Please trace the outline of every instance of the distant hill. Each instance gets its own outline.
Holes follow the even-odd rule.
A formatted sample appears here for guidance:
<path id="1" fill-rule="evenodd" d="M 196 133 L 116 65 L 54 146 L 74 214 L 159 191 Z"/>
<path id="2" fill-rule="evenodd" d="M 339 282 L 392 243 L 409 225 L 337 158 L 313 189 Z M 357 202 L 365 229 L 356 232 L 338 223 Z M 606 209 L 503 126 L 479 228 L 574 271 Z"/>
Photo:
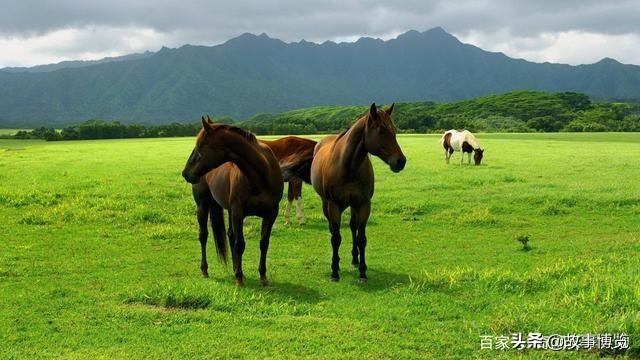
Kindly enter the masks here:
<path id="1" fill-rule="evenodd" d="M 124 61 L 142 59 L 155 54 L 149 50 L 143 53 L 138 53 L 115 57 L 108 57 L 97 60 L 82 60 L 64 61 L 53 64 L 38 65 L 30 67 L 10 67 L 0 68 L 0 71 L 3 71 L 13 73 L 24 73 L 49 72 L 66 68 L 74 68 L 83 67 L 117 61 Z"/>
<path id="2" fill-rule="evenodd" d="M 245 34 L 213 47 L 187 45 L 177 49 L 164 49 L 144 57 L 41 72 L 0 71 L 0 127 L 38 126 L 43 125 L 59 127 L 91 118 L 143 123 L 191 122 L 204 113 L 243 119 L 262 112 L 274 113 L 311 106 L 386 103 L 394 101 L 452 101 L 521 89 L 582 92 L 598 99 L 640 99 L 640 66 L 622 64 L 609 58 L 593 64 L 576 66 L 530 62 L 487 51 L 461 42 L 439 27 L 424 32 L 410 31 L 388 41 L 364 37 L 353 43 L 312 43 L 304 41 L 289 44 L 266 36 Z"/>
<path id="3" fill-rule="evenodd" d="M 573 92 L 553 93 L 534 91 L 515 91 L 506 93 L 447 103 L 421 102 L 396 103 L 393 116 L 395 124 L 400 132 L 440 132 L 450 129 L 466 129 L 476 132 L 546 132 L 569 131 L 579 132 L 610 131 L 640 131 L 640 103 L 608 102 L 592 103 L 587 95 Z M 297 134 L 336 133 L 347 128 L 370 107 L 369 106 L 327 106 L 298 109 L 276 114 L 258 114 L 238 124 L 258 134 Z"/>

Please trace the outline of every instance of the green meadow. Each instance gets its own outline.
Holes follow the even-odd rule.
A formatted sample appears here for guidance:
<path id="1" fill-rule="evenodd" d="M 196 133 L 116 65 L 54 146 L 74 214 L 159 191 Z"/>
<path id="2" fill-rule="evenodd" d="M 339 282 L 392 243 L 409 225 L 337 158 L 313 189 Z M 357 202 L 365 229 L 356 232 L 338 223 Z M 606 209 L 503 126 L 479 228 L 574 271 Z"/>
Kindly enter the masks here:
<path id="1" fill-rule="evenodd" d="M 381 160 L 375 158 L 376 189 L 368 232 L 367 256 L 369 281 L 360 285 L 357 270 L 350 265 L 351 240 L 347 214 L 343 215 L 340 283 L 329 282 L 331 250 L 328 228 L 317 196 L 307 184 L 302 191 L 306 225 L 284 225 L 284 216 L 277 218 L 267 262 L 270 285 L 262 288 L 257 282 L 259 219 L 251 218 L 244 227 L 247 244 L 244 259 L 247 287 L 235 287 L 231 268 L 218 263 L 210 240 L 209 279 L 200 278 L 198 232 L 190 187 L 179 175 L 194 143 L 192 138 L 52 142 L 0 139 L 0 358 L 129 358 L 302 357 L 315 358 L 532 358 L 636 358 L 640 357 L 640 133 L 554 134 L 478 134 L 486 153 L 482 166 L 458 165 L 459 153 L 446 166 L 437 135 L 403 135 L 398 138 L 409 161 L 404 171 L 394 175 Z M 517 333 L 541 332 L 545 334 L 628 333 L 631 348 L 624 354 L 604 351 L 480 350 L 480 336 Z M 528 236 L 528 251 L 515 239 Z"/>

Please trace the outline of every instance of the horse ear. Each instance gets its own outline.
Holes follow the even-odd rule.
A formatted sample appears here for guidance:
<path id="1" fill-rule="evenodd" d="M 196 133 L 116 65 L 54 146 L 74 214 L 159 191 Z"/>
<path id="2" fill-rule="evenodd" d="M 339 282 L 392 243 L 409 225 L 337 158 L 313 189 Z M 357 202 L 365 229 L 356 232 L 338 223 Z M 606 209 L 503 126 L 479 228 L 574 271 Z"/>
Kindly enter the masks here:
<path id="1" fill-rule="evenodd" d="M 203 129 L 205 130 L 207 134 L 211 134 L 213 131 L 213 129 L 210 123 L 206 120 L 204 116 L 203 115 L 201 119 L 202 121 Z"/>
<path id="2" fill-rule="evenodd" d="M 208 114 L 207 116 L 207 121 L 210 125 L 211 124 L 213 123 L 210 117 L 209 116 Z"/>
<path id="3" fill-rule="evenodd" d="M 369 114 L 371 118 L 376 119 L 378 117 L 376 105 L 375 103 L 372 103 L 369 112 Z"/>
<path id="4" fill-rule="evenodd" d="M 388 115 L 391 115 L 394 109 L 395 102 L 394 104 L 393 102 L 389 108 L 385 110 Z"/>

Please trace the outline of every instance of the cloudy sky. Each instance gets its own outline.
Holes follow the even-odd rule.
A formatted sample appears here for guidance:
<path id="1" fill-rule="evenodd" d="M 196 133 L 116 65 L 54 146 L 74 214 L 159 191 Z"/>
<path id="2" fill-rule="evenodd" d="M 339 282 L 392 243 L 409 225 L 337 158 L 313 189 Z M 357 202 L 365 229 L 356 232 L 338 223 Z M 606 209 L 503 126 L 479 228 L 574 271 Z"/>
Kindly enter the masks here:
<path id="1" fill-rule="evenodd" d="M 604 57 L 612 57 L 624 63 L 640 64 L 640 0 L 603 1 L 575 0 L 547 1 L 501 0 L 493 1 L 471 0 L 452 1 L 404 0 L 390 1 L 358 0 L 305 1 L 299 0 L 268 1 L 145 0 L 0 0 L 0 66 L 28 66 L 77 59 L 94 59 L 187 44 L 214 45 L 245 32 L 262 33 L 287 41 L 352 41 L 363 35 L 388 39 L 411 29 L 423 31 L 439 25 L 465 42 L 487 50 L 500 51 L 510 56 L 540 62 L 545 61 L 575 64 L 596 62 Z"/>

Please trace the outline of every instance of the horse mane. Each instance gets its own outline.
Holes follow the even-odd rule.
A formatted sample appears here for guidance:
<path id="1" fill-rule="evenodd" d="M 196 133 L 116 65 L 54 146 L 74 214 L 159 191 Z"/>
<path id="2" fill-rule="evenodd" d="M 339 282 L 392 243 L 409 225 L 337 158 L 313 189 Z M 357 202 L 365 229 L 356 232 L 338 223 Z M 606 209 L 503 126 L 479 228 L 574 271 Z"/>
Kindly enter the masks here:
<path id="1" fill-rule="evenodd" d="M 465 133 L 465 139 L 472 147 L 475 151 L 476 148 L 479 149 L 481 148 L 480 144 L 479 144 L 477 139 L 474 134 L 467 130 L 463 130 L 462 133 Z"/>
<path id="2" fill-rule="evenodd" d="M 364 112 L 357 116 L 356 120 L 339 134 L 338 135 L 336 139 L 337 140 L 344 136 L 351 128 L 355 123 L 356 123 L 362 118 L 368 115 L 369 110 L 365 110 Z"/>
<path id="3" fill-rule="evenodd" d="M 249 131 L 236 126 L 230 125 L 219 125 L 221 126 L 226 130 L 230 131 L 242 136 L 243 137 L 250 142 L 254 144 L 256 144 L 259 142 L 253 133 Z"/>
<path id="4" fill-rule="evenodd" d="M 344 136 L 350 129 L 351 127 L 350 125 L 349 127 L 345 129 L 339 134 L 338 135 L 336 139 L 337 140 Z"/>
<path id="5" fill-rule="evenodd" d="M 356 123 L 361 119 L 365 117 L 365 116 L 369 116 L 369 110 L 365 110 L 361 115 L 359 115 L 353 123 L 339 134 L 336 139 L 337 140 L 344 136 L 351 128 Z M 382 123 L 388 128 L 388 130 L 394 133 L 397 133 L 397 129 L 394 123 L 390 120 L 391 118 L 389 115 L 389 120 L 385 119 Z M 384 112 L 384 110 L 377 110 L 380 112 Z M 380 118 L 380 115 L 378 115 L 378 118 Z"/>

